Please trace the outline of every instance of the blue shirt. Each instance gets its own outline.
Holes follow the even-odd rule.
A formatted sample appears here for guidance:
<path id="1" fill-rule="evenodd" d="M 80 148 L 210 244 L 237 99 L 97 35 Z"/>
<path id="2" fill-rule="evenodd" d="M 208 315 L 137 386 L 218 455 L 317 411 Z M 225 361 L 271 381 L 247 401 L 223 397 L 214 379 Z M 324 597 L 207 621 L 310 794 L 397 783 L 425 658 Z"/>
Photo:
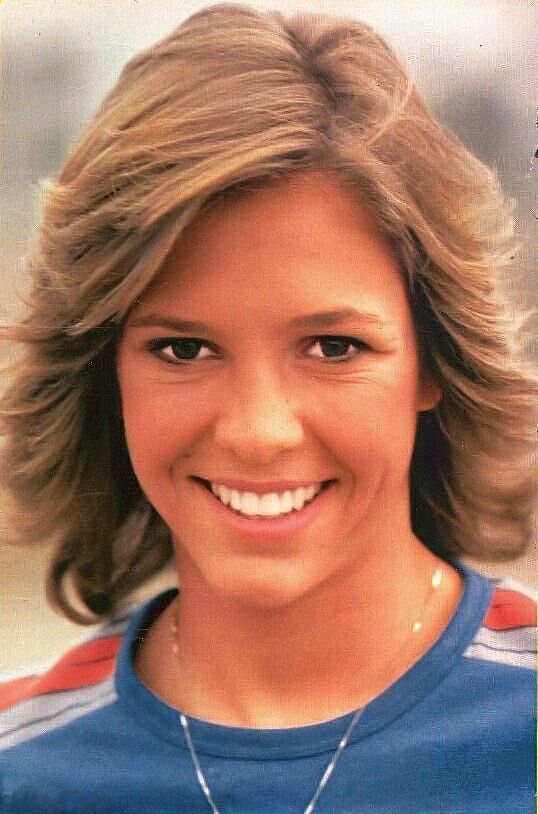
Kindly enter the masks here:
<path id="1" fill-rule="evenodd" d="M 398 681 L 367 705 L 317 805 L 315 814 L 531 814 L 534 810 L 535 700 L 534 609 L 527 590 L 508 579 L 495 583 L 458 564 L 464 576 L 464 592 L 454 616 L 437 642 Z M 133 652 L 143 631 L 174 596 L 172 591 L 155 598 L 129 618 L 114 620 L 93 637 L 72 650 L 49 671 L 0 684 L 0 812 L 8 814 L 206 814 L 211 812 L 199 785 L 176 710 L 164 704 L 143 685 L 133 670 Z M 227 727 L 189 718 L 193 741 L 214 799 L 222 814 L 302 814 L 352 716 L 348 715 L 321 724 L 280 730 L 258 730 Z"/>

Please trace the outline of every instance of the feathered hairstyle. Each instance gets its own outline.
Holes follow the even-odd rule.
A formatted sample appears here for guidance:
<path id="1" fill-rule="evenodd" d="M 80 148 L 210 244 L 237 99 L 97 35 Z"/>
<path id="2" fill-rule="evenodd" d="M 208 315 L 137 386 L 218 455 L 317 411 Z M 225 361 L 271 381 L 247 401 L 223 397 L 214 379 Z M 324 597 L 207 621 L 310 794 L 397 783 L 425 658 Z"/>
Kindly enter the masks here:
<path id="1" fill-rule="evenodd" d="M 11 509 L 13 536 L 20 542 L 56 541 L 49 577 L 49 598 L 71 618 L 83 623 L 111 613 L 116 603 L 163 566 L 173 554 L 169 531 L 142 494 L 131 467 L 122 429 L 114 366 L 116 340 L 129 309 L 154 278 L 183 230 L 207 204 L 230 190 L 304 170 L 326 168 L 340 174 L 368 204 L 394 246 L 407 284 L 423 364 L 442 389 L 444 397 L 436 409 L 420 416 L 411 474 L 411 511 L 414 531 L 429 547 L 443 555 L 468 554 L 491 560 L 520 554 L 529 540 L 532 498 L 529 458 L 533 436 L 535 383 L 522 367 L 501 287 L 510 245 L 511 220 L 493 174 L 433 119 L 390 48 L 371 28 L 359 22 L 309 14 L 286 17 L 237 5 L 218 5 L 197 13 L 166 38 L 130 61 L 73 150 L 55 182 L 46 184 L 40 235 L 26 262 L 32 285 L 25 314 L 9 336 L 25 345 L 1 401 L 4 442 L 0 474 Z"/>

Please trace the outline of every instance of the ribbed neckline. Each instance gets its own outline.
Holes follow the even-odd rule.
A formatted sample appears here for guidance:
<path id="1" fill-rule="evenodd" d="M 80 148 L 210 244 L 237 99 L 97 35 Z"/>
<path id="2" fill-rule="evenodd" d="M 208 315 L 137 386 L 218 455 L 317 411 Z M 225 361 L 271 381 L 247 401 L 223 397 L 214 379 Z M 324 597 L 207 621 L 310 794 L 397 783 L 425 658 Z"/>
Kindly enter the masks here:
<path id="1" fill-rule="evenodd" d="M 455 666 L 477 631 L 489 606 L 494 588 L 491 581 L 458 562 L 452 562 L 464 578 L 464 588 L 458 606 L 450 622 L 439 638 L 408 671 L 393 684 L 367 705 L 349 743 L 366 737 L 394 720 L 416 704 L 437 686 Z M 319 724 L 283 729 L 253 729 L 225 726 L 188 717 L 197 752 L 239 759 L 286 759 L 329 752 L 335 749 L 352 716 L 353 712 Z M 134 671 L 134 654 L 141 637 L 176 594 L 174 589 L 160 594 L 141 607 L 131 620 L 125 634 L 116 669 L 115 682 L 119 702 L 130 717 L 135 719 L 138 725 L 151 731 L 160 738 L 181 748 L 187 749 L 179 720 L 179 713 L 156 696 L 143 684 Z"/>

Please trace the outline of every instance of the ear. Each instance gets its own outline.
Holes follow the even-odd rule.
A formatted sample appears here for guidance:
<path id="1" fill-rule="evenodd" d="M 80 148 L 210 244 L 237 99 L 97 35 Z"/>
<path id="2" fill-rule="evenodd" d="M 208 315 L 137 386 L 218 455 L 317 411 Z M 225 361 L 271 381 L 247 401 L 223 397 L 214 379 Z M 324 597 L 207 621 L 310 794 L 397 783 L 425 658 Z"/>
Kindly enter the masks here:
<path id="1" fill-rule="evenodd" d="M 439 403 L 443 396 L 443 392 L 439 384 L 434 380 L 432 376 L 426 373 L 422 373 L 419 383 L 417 395 L 417 408 L 418 412 L 422 412 L 434 409 Z"/>

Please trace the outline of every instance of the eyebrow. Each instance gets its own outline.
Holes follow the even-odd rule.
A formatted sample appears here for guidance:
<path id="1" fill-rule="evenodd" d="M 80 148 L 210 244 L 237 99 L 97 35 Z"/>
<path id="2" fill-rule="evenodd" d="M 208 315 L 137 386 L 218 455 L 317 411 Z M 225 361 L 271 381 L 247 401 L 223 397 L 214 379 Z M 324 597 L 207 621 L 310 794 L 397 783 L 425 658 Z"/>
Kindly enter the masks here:
<path id="1" fill-rule="evenodd" d="M 303 315 L 295 318 L 290 321 L 289 326 L 294 329 L 300 328 L 305 329 L 320 329 L 329 328 L 335 325 L 344 322 L 356 322 L 370 324 L 379 329 L 385 327 L 383 321 L 378 315 L 366 312 L 359 311 L 353 308 L 348 307 L 342 309 L 332 310 Z"/>
<path id="2" fill-rule="evenodd" d="M 353 308 L 345 308 L 312 313 L 293 318 L 287 325 L 292 329 L 305 329 L 318 330 L 330 328 L 343 322 L 356 322 L 368 324 L 380 329 L 385 327 L 383 320 L 376 314 L 359 311 Z M 134 319 L 129 323 L 127 327 L 156 327 L 165 328 L 174 332 L 187 333 L 207 333 L 213 330 L 212 326 L 200 321 L 186 320 L 174 318 L 163 315 L 151 313 Z"/>
<path id="3" fill-rule="evenodd" d="M 134 319 L 128 323 L 127 327 L 159 327 L 168 329 L 177 332 L 207 332 L 211 330 L 211 326 L 200 321 L 184 320 L 168 317 L 157 314 L 148 314 L 148 315 Z"/>

